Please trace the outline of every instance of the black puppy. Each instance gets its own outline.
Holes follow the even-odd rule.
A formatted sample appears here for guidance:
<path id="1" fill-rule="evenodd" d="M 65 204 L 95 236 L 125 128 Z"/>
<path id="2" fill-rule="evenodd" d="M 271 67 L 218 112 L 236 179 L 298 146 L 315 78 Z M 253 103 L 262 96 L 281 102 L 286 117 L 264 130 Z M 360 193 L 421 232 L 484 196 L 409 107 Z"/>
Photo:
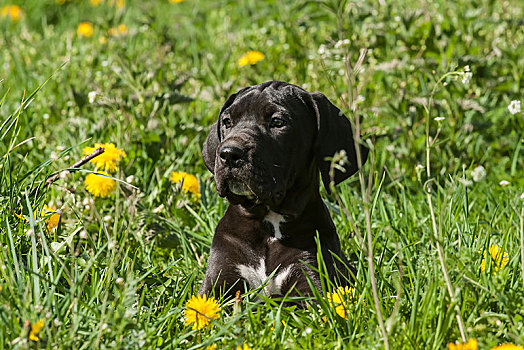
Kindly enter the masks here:
<path id="1" fill-rule="evenodd" d="M 264 284 L 264 291 L 271 296 L 285 295 L 292 287 L 291 295 L 312 295 L 305 274 L 309 276 L 317 289 L 321 290 L 319 275 L 307 265 L 317 267 L 317 248 L 315 238 L 318 231 L 322 253 L 331 280 L 344 284 L 348 281 L 347 263 L 341 251 L 339 239 L 329 213 L 319 194 L 319 170 L 325 185 L 329 192 L 331 162 L 325 157 L 332 157 L 338 151 L 345 150 L 348 161 L 344 164 L 345 171 L 335 170 L 333 180 L 336 185 L 358 171 L 357 158 L 351 125 L 346 116 L 321 93 L 310 93 L 294 85 L 276 80 L 243 89 L 229 97 L 220 111 L 218 120 L 212 127 L 203 149 L 204 163 L 214 175 L 218 194 L 228 199 L 230 205 L 216 228 L 204 280 L 198 294 L 209 294 L 213 291 L 233 295 L 246 284 L 251 290 Z M 366 162 L 368 150 L 361 146 L 362 163 Z"/>

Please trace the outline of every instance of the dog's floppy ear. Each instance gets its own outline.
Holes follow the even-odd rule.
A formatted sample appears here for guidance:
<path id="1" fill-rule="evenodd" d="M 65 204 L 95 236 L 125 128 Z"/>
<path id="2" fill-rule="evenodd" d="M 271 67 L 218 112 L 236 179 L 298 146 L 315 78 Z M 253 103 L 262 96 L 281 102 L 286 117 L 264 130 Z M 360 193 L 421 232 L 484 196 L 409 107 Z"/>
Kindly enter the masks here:
<path id="1" fill-rule="evenodd" d="M 330 183 L 331 179 L 330 175 L 331 161 L 325 159 L 333 157 L 335 153 L 345 149 L 347 157 L 347 162 L 343 165 L 345 172 L 335 168 L 333 181 L 335 185 L 343 181 L 358 171 L 357 157 L 354 138 L 351 123 L 341 111 L 329 101 L 327 97 L 321 93 L 316 92 L 311 94 L 316 115 L 318 131 L 315 147 L 315 151 L 323 183 L 328 193 L 330 193 Z M 362 165 L 366 162 L 368 154 L 368 149 L 360 144 L 360 148 Z"/>
<path id="2" fill-rule="evenodd" d="M 218 118 L 219 120 L 211 126 L 210 131 L 206 140 L 203 146 L 202 155 L 204 163 L 209 170 L 214 174 L 215 162 L 216 157 L 217 149 L 221 141 L 220 138 L 220 116 L 223 112 L 227 108 L 232 105 L 237 96 L 246 89 L 244 88 L 238 92 L 230 95 L 220 110 Z"/>
<path id="3" fill-rule="evenodd" d="M 215 163 L 217 148 L 219 144 L 218 130 L 219 126 L 217 121 L 211 127 L 209 133 L 205 142 L 203 146 L 202 153 L 203 160 L 206 167 L 214 174 Z"/>

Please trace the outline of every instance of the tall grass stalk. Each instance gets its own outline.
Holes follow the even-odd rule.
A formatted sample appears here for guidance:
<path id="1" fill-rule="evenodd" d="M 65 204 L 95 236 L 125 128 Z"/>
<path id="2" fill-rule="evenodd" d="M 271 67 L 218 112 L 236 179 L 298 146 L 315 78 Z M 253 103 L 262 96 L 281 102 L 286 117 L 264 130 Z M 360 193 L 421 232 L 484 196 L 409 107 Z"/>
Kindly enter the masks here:
<path id="1" fill-rule="evenodd" d="M 345 103 L 351 110 L 355 119 L 355 124 L 354 145 L 356 152 L 361 195 L 363 199 L 366 228 L 367 246 L 366 250 L 369 269 L 368 270 L 372 291 L 374 304 L 379 325 L 384 341 L 384 349 L 389 350 L 389 342 L 386 328 L 382 314 L 380 300 L 379 300 L 375 274 L 373 244 L 373 237 L 371 223 L 370 200 L 372 188 L 375 160 L 373 147 L 371 147 L 369 154 L 370 161 L 369 174 L 367 184 L 362 171 L 362 155 L 360 151 L 362 142 L 360 133 L 361 131 L 360 117 L 358 109 L 357 100 L 359 93 L 357 82 L 357 77 L 362 67 L 367 51 L 364 47 L 360 52 L 356 64 L 352 68 L 351 60 L 348 53 L 346 53 L 345 61 L 346 67 L 345 72 L 348 85 L 348 95 L 350 99 L 350 103 Z"/>
<path id="2" fill-rule="evenodd" d="M 438 134 L 431 140 L 430 135 L 430 128 L 431 108 L 436 90 L 443 80 L 452 75 L 459 75 L 459 72 L 450 72 L 443 75 L 435 84 L 429 96 L 427 105 L 424 105 L 426 116 L 425 128 L 426 132 L 425 142 L 426 148 L 426 174 L 428 179 L 424 185 L 424 189 L 426 193 L 426 199 L 430 210 L 431 224 L 434 242 L 436 246 L 439 260 L 445 282 L 451 301 L 454 306 L 456 313 L 456 318 L 463 343 L 466 342 L 466 336 L 463 323 L 461 316 L 460 306 L 458 304 L 445 262 L 445 259 L 442 247 L 440 243 L 441 239 L 438 233 L 439 231 L 437 227 L 436 218 L 433 206 L 432 199 L 431 185 L 433 181 L 431 178 L 431 173 L 430 152 L 433 145 L 435 144 Z"/>
<path id="3" fill-rule="evenodd" d="M 520 243 L 521 263 L 521 271 L 523 286 L 524 288 L 524 203 L 520 204 L 522 205 L 520 217 Z M 524 202 L 524 198 L 520 198 L 523 200 Z"/>

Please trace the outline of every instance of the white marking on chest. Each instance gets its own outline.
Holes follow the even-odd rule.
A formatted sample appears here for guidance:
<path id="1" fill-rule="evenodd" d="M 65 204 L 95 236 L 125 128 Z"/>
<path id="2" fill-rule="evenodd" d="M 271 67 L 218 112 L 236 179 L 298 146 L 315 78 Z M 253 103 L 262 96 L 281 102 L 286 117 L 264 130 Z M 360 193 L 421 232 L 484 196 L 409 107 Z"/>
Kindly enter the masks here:
<path id="1" fill-rule="evenodd" d="M 237 268 L 241 276 L 248 284 L 250 289 L 256 289 L 263 285 L 264 293 L 269 296 L 272 295 L 278 295 L 282 294 L 282 285 L 289 275 L 293 266 L 290 265 L 280 271 L 278 269 L 270 280 L 269 276 L 272 272 L 272 271 L 268 274 L 266 270 L 265 260 L 261 258 L 258 266 L 237 265 Z"/>
<path id="2" fill-rule="evenodd" d="M 264 219 L 264 221 L 268 222 L 273 226 L 274 236 L 275 238 L 280 239 L 283 237 L 282 233 L 280 229 L 280 223 L 285 222 L 284 217 L 280 214 L 276 213 L 272 211 L 269 211 L 269 212 Z"/>

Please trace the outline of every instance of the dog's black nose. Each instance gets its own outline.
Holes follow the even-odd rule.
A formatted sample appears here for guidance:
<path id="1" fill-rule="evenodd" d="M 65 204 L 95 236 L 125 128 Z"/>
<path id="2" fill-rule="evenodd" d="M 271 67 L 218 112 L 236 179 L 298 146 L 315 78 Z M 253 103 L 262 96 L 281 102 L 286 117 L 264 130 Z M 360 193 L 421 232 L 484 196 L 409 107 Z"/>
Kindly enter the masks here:
<path id="1" fill-rule="evenodd" d="M 227 165 L 232 166 L 237 166 L 244 155 L 245 151 L 237 147 L 233 146 L 223 146 L 219 151 L 219 155 L 220 157 Z"/>

